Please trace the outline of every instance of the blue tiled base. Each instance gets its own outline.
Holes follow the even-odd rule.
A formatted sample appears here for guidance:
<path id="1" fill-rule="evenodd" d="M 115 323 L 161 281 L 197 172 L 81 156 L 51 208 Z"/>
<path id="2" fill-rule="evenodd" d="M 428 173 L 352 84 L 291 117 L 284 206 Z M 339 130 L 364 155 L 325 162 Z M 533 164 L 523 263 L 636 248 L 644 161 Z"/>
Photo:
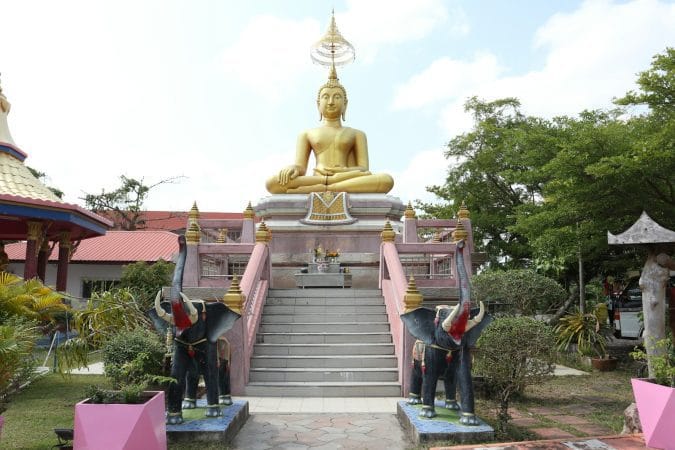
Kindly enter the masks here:
<path id="1" fill-rule="evenodd" d="M 494 429 L 479 418 L 480 425 L 474 426 L 466 426 L 459 424 L 459 412 L 445 410 L 443 400 L 436 401 L 435 408 L 438 415 L 442 411 L 447 411 L 451 418 L 438 416 L 432 419 L 418 417 L 422 405 L 412 406 L 407 404 L 405 400 L 400 400 L 397 405 L 397 414 L 399 421 L 413 442 L 417 444 L 434 441 L 451 440 L 461 443 L 468 443 L 485 442 L 494 439 Z"/>
<path id="2" fill-rule="evenodd" d="M 200 398 L 197 402 L 197 410 L 183 411 L 184 417 L 188 414 L 199 417 L 193 419 L 187 418 L 183 424 L 177 425 L 166 425 L 168 443 L 204 441 L 212 442 L 216 441 L 226 444 L 232 441 L 249 416 L 248 401 L 238 400 L 233 400 L 233 404 L 229 406 L 221 406 L 222 416 L 215 418 L 208 418 L 204 416 L 204 409 L 206 406 L 206 400 Z"/>

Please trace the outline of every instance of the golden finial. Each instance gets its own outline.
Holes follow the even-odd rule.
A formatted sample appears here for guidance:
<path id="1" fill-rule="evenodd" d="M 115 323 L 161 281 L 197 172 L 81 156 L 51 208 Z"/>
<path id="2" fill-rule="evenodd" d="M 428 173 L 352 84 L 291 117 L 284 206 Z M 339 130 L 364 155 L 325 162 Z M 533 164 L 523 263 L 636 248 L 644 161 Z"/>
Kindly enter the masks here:
<path id="1" fill-rule="evenodd" d="M 464 201 L 463 200 L 458 213 L 458 218 L 463 220 L 464 219 L 469 219 L 470 215 L 470 213 Z"/>
<path id="2" fill-rule="evenodd" d="M 192 221 L 196 222 L 199 218 L 199 211 L 197 206 L 196 201 L 195 201 L 188 214 L 188 217 L 190 221 Z"/>
<path id="3" fill-rule="evenodd" d="M 228 308 L 237 313 L 241 314 L 245 300 L 245 296 L 242 292 L 239 284 L 238 277 L 234 274 L 232 281 L 228 290 L 224 296 L 223 301 Z"/>
<path id="4" fill-rule="evenodd" d="M 419 292 L 416 287 L 416 283 L 412 274 L 409 279 L 408 285 L 403 300 L 404 305 L 406 313 L 411 311 L 420 307 L 423 301 L 423 296 Z"/>
<path id="5" fill-rule="evenodd" d="M 383 227 L 383 231 L 381 232 L 381 236 L 382 242 L 394 242 L 396 234 L 393 228 L 388 220 L 387 221 Z"/>
<path id="6" fill-rule="evenodd" d="M 464 227 L 463 223 L 462 223 L 461 219 L 457 219 L 457 224 L 455 229 L 452 233 L 453 242 L 457 242 L 468 237 L 468 233 Z"/>
<path id="7" fill-rule="evenodd" d="M 432 243 L 440 243 L 441 241 L 440 233 L 439 230 L 435 230 L 432 239 Z"/>
<path id="8" fill-rule="evenodd" d="M 409 201 L 404 213 L 404 217 L 407 219 L 414 219 L 416 216 L 415 210 L 413 208 L 410 201 Z"/>
<path id="9" fill-rule="evenodd" d="M 355 58 L 355 49 L 340 33 L 336 24 L 334 12 L 333 10 L 328 29 L 322 38 L 317 41 L 312 47 L 310 54 L 312 61 L 317 64 L 327 66 L 341 66 L 353 62 Z"/>
<path id="10" fill-rule="evenodd" d="M 253 219 L 255 215 L 255 213 L 253 209 L 250 200 L 243 214 L 245 219 Z"/>
<path id="11" fill-rule="evenodd" d="M 268 243 L 271 241 L 271 232 L 267 227 L 264 221 L 262 222 L 261 222 L 255 234 L 255 241 L 257 242 Z"/>
<path id="12" fill-rule="evenodd" d="M 199 226 L 197 222 L 191 222 L 185 234 L 187 244 L 192 245 L 199 244 L 201 239 L 201 231 Z"/>
<path id="13" fill-rule="evenodd" d="M 227 239 L 227 235 L 228 229 L 226 228 L 222 228 L 219 230 L 219 234 L 218 237 L 216 241 L 218 243 L 226 243 Z"/>

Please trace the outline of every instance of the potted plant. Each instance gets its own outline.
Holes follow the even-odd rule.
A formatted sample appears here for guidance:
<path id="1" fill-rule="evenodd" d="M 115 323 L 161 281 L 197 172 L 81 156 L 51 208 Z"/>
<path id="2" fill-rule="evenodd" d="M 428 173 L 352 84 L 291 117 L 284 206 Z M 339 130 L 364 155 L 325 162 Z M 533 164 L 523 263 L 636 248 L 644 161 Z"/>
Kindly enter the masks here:
<path id="1" fill-rule="evenodd" d="M 617 360 L 608 356 L 606 349 L 606 337 L 609 332 L 607 325 L 601 321 L 598 315 L 599 310 L 595 309 L 593 312 L 587 313 L 575 312 L 562 317 L 554 329 L 557 337 L 557 347 L 559 351 L 564 351 L 576 346 L 576 350 L 580 355 L 590 357 L 591 365 L 596 369 L 602 371 L 613 370 L 616 366 Z"/>
<path id="2" fill-rule="evenodd" d="M 88 392 L 89 397 L 75 405 L 74 430 L 74 447 L 80 449 L 125 448 L 166 449 L 167 447 L 163 391 L 145 391 L 143 385 L 127 386 L 118 391 L 104 390 L 97 386 L 91 387 Z"/>
<path id="3" fill-rule="evenodd" d="M 670 339 L 665 339 L 654 342 L 646 342 L 646 345 L 653 345 L 654 353 L 649 357 L 654 378 L 647 379 L 635 378 L 631 380 L 634 395 L 645 439 L 646 446 L 657 448 L 670 448 L 675 440 L 675 428 L 672 419 L 675 415 L 675 349 Z M 637 349 L 630 355 L 637 360 L 647 361 L 647 352 Z"/>
<path id="4" fill-rule="evenodd" d="M 163 385 L 175 380 L 160 375 L 165 350 L 157 335 L 145 329 L 140 328 L 132 330 L 120 332 L 103 346 L 103 357 L 106 376 L 115 390 L 107 390 L 96 386 L 89 388 L 86 399 L 75 405 L 74 444 L 76 448 L 129 448 L 166 449 L 165 403 L 163 391 L 147 390 L 148 385 Z"/>

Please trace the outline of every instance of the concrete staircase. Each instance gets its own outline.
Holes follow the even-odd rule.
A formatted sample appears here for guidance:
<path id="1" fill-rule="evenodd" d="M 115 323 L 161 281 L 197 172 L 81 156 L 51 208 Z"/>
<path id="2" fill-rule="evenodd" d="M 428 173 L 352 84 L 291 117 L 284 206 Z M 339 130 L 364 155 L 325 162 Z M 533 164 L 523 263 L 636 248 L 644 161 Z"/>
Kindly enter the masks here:
<path id="1" fill-rule="evenodd" d="M 269 291 L 251 363 L 249 382 L 246 388 L 246 395 L 253 396 L 286 397 L 378 397 L 401 396 L 401 388 L 397 372 L 397 363 L 384 305 L 384 300 L 379 290 L 317 288 L 313 289 L 274 289 Z"/>

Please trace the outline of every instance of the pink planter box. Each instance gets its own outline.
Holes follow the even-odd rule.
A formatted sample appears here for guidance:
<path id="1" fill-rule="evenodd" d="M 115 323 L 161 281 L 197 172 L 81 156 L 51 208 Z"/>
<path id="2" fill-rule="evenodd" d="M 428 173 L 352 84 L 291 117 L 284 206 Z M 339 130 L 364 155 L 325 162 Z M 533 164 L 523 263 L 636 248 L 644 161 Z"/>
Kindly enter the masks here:
<path id="1" fill-rule="evenodd" d="M 670 450 L 675 448 L 675 388 L 659 385 L 643 379 L 631 379 L 632 385 L 646 444 L 650 447 Z"/>
<path id="2" fill-rule="evenodd" d="M 164 392 L 153 392 L 154 394 L 145 404 L 89 404 L 85 400 L 75 405 L 74 431 L 74 448 L 83 450 L 118 449 L 130 450 L 134 449 L 155 450 L 165 450 L 167 446 L 165 416 Z"/>

